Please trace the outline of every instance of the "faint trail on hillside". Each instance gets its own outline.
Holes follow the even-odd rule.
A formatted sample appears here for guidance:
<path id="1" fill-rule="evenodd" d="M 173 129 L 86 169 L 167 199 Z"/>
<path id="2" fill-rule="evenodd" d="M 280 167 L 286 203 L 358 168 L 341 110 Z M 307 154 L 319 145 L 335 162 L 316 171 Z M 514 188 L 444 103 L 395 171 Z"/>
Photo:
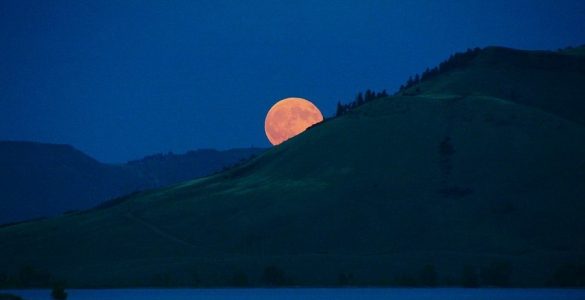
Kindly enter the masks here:
<path id="1" fill-rule="evenodd" d="M 146 221 L 136 216 L 131 213 L 127 213 L 126 216 L 127 218 L 140 224 L 146 227 L 155 233 L 164 238 L 178 244 L 189 247 L 197 247 L 196 245 L 175 236 L 167 232 L 153 224 Z"/>

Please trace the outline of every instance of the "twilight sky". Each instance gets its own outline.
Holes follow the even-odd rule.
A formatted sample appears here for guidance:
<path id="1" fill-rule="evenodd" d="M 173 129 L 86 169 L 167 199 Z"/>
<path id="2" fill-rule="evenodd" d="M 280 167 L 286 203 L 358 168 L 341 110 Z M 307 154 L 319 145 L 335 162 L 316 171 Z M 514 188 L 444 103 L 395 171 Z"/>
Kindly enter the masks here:
<path id="1" fill-rule="evenodd" d="M 296 96 L 311 99 L 327 117 L 333 114 L 336 102 L 352 100 L 357 92 L 369 88 L 394 92 L 408 76 L 438 64 L 452 53 L 472 47 L 494 45 L 528 49 L 554 49 L 585 44 L 585 1 L 541 0 L 473 0 L 331 1 L 222 1 L 218 0 L 184 1 L 90 1 L 2 0 L 0 4 L 0 140 L 24 140 L 70 144 L 103 162 L 121 162 L 157 152 L 182 152 L 195 148 L 269 147 L 263 128 L 265 114 L 273 103 L 282 98 Z"/>

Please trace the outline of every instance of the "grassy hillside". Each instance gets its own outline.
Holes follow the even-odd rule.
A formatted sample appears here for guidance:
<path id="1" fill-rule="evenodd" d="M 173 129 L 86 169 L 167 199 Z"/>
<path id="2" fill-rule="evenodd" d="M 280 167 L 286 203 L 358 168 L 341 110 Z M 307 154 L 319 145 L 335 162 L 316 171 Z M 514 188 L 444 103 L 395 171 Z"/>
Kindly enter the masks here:
<path id="1" fill-rule="evenodd" d="M 430 80 L 412 87 L 402 93 L 404 95 L 433 95 L 442 94 L 465 95 L 485 95 L 509 100 L 518 103 L 539 108 L 576 122 L 585 125 L 585 89 L 582 85 L 585 81 L 585 56 L 581 55 L 584 47 L 558 52 L 534 51 L 523 51 L 513 49 L 494 47 L 484 49 L 463 68 L 457 68 L 444 73 Z"/>
<path id="2" fill-rule="evenodd" d="M 475 93 L 437 88 L 447 79 L 442 75 L 422 85 L 418 96 L 398 96 L 374 100 L 337 118 L 327 121 L 272 149 L 246 164 L 212 176 L 123 198 L 115 205 L 51 219 L 0 228 L 0 260 L 6 284 L 36 285 L 48 281 L 48 273 L 72 286 L 148 286 L 281 285 L 285 284 L 314 285 L 356 284 L 443 285 L 535 286 L 573 284 L 573 271 L 585 258 L 585 200 L 585 127 L 575 119 L 542 107 L 487 94 L 491 76 L 488 71 L 485 81 L 469 82 L 485 89 Z M 555 70 L 570 80 L 579 83 L 581 73 Z M 571 89 L 570 95 L 581 93 L 581 84 L 562 86 Z M 507 76 L 497 83 L 515 85 L 515 77 Z M 521 100 L 529 87 L 517 85 Z M 525 85 L 536 86 L 542 82 L 520 81 Z M 535 72 L 529 68 L 525 73 L 514 75 L 525 77 Z M 479 72 L 474 66 L 468 72 Z"/>

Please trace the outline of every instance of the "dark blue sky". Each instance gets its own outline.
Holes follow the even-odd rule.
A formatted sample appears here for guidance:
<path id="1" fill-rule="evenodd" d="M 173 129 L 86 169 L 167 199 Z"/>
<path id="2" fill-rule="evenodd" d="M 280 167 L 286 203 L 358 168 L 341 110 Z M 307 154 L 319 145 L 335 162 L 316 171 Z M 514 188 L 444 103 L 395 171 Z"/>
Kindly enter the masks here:
<path id="1" fill-rule="evenodd" d="M 369 88 L 395 90 L 408 76 L 438 63 L 454 52 L 477 46 L 499 45 L 527 49 L 552 49 L 585 43 L 585 1 L 535 1 L 531 0 L 453 1 L 415 0 L 389 1 L 205 1 L 54 1 L 0 0 L 0 140 L 26 140 L 71 144 L 98 159 L 107 162 L 120 162 L 156 152 L 181 152 L 191 149 L 269 146 L 263 131 L 265 113 L 275 101 L 290 96 L 310 98 L 327 116 L 332 114 L 337 100 L 348 101 L 359 91 Z"/>

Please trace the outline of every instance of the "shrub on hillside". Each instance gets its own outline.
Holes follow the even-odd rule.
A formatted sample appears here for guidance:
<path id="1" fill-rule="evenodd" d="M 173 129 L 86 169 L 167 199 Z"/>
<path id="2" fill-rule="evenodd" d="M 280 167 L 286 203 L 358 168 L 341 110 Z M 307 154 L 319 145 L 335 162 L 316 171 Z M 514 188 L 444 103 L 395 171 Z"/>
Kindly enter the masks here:
<path id="1" fill-rule="evenodd" d="M 52 289 L 51 295 L 52 299 L 57 300 L 66 300 L 68 296 L 68 295 L 63 286 L 59 285 L 55 285 Z"/>

